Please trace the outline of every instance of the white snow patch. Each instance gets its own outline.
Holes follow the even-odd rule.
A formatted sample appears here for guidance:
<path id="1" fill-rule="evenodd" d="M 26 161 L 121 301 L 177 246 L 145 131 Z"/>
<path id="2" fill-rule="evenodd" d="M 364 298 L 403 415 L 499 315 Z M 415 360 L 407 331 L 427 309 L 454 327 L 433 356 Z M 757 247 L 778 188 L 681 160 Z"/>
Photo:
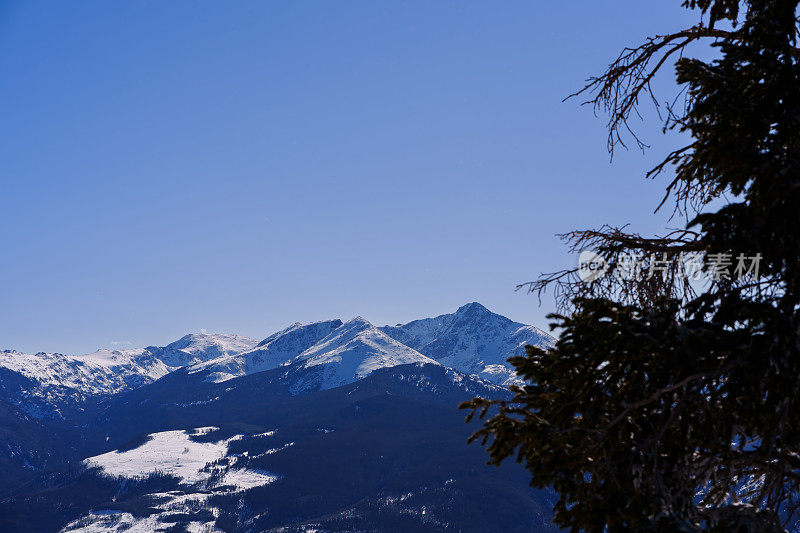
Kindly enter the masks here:
<path id="1" fill-rule="evenodd" d="M 226 472 L 216 486 L 233 486 L 238 490 L 246 490 L 252 488 L 269 484 L 277 480 L 277 476 L 273 475 L 261 470 L 239 469 L 233 469 Z"/>
<path id="2" fill-rule="evenodd" d="M 199 436 L 206 435 L 212 432 L 221 429 L 215 426 L 208 426 L 204 427 L 194 428 L 191 433 L 192 436 Z"/>
<path id="3" fill-rule="evenodd" d="M 207 479 L 211 474 L 201 471 L 205 465 L 225 456 L 230 439 L 214 443 L 203 443 L 192 441 L 186 431 L 176 430 L 151 434 L 150 440 L 137 448 L 123 452 L 115 451 L 88 458 L 83 462 L 89 466 L 99 466 L 107 475 L 132 478 L 143 477 L 157 473 L 179 477 L 183 483 L 195 483 Z"/>

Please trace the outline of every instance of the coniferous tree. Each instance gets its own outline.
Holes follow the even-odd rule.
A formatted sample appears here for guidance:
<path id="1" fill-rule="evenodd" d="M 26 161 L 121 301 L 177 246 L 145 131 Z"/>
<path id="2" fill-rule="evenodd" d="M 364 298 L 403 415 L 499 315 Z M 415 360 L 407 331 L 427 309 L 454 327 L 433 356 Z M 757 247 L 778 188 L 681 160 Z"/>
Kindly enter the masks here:
<path id="1" fill-rule="evenodd" d="M 581 94 L 591 94 L 590 101 L 609 114 L 609 147 L 618 146 L 641 99 L 652 96 L 651 81 L 660 70 L 673 63 L 685 100 L 666 106 L 666 128 L 685 132 L 690 144 L 671 153 L 649 175 L 675 171 L 665 196 L 688 221 L 684 228 L 649 239 L 613 226 L 563 235 L 573 250 L 593 249 L 606 261 L 610 271 L 618 271 L 629 257 L 643 257 L 647 274 L 626 278 L 609 274 L 584 284 L 575 268 L 547 275 L 528 286 L 535 292 L 554 286 L 561 308 L 552 317 L 560 333 L 556 346 L 548 351 L 527 346 L 527 355 L 510 360 L 527 385 L 513 388 L 513 401 L 495 402 L 477 398 L 461 406 L 482 417 L 497 408 L 473 437 L 486 444 L 492 465 L 513 457 L 530 471 L 533 485 L 557 490 L 555 523 L 575 531 L 782 531 L 796 516 L 800 478 L 800 55 L 796 42 L 798 31 L 797 0 L 685 0 L 683 7 L 697 10 L 701 22 L 685 31 L 650 38 L 641 46 L 624 50 L 603 75 L 592 79 Z M 685 279 L 683 254 L 702 254 L 709 283 L 698 285 Z M 707 62 L 687 57 L 690 44 L 711 41 L 716 58 Z M 756 258 L 759 270 L 735 277 L 737 258 Z M 729 277 L 719 265 L 732 268 Z"/>

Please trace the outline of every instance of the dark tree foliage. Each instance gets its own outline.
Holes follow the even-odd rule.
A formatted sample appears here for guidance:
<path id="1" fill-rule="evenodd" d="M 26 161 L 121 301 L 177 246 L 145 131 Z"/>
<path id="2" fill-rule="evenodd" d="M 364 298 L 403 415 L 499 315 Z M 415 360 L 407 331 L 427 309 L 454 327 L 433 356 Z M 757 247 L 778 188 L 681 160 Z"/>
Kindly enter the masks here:
<path id="1" fill-rule="evenodd" d="M 561 335 L 553 350 L 527 347 L 527 355 L 510 360 L 528 385 L 515 388 L 512 402 L 494 402 L 478 398 L 461 405 L 479 416 L 494 413 L 473 437 L 486 444 L 492 465 L 512 457 L 526 466 L 536 487 L 553 487 L 559 494 L 554 522 L 573 531 L 781 531 L 797 516 L 800 467 L 800 56 L 795 42 L 798 34 L 797 0 L 686 0 L 683 5 L 702 14 L 699 25 L 674 34 L 653 37 L 639 47 L 627 49 L 580 93 L 609 115 L 611 149 L 630 131 L 628 120 L 643 97 L 653 97 L 649 84 L 661 67 L 674 63 L 684 101 L 666 105 L 666 128 L 685 132 L 691 143 L 667 156 L 650 174 L 675 170 L 665 199 L 673 198 L 676 211 L 687 215 L 686 227 L 652 239 L 617 228 L 573 232 L 563 237 L 577 251 L 591 246 L 614 267 L 625 252 L 640 252 L 674 258 L 686 252 L 762 255 L 758 274 L 741 279 L 717 279 L 698 289 L 670 269 L 648 280 L 621 281 L 609 276 L 587 284 L 578 281 L 574 269 L 550 274 L 528 285 L 533 292 L 555 287 L 561 314 L 551 315 Z M 686 46 L 706 41 L 714 47 L 716 59 L 706 62 L 686 57 Z"/>

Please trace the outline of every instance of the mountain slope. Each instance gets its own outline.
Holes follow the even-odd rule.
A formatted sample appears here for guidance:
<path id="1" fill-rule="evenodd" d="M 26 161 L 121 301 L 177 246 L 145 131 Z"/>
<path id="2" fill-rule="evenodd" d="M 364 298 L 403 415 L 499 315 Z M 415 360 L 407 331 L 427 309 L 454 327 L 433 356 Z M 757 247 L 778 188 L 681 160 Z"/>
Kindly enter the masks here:
<path id="1" fill-rule="evenodd" d="M 231 334 L 219 334 L 193 333 L 185 336 L 178 340 L 163 347 L 148 347 L 147 350 L 167 365 L 173 367 L 181 367 L 210 360 L 215 358 L 233 355 L 249 350 L 256 346 L 256 341 L 247 337 Z"/>
<path id="2" fill-rule="evenodd" d="M 235 335 L 190 334 L 164 347 L 150 346 L 143 349 L 116 351 L 100 350 L 92 354 L 77 356 L 49 353 L 27 354 L 8 350 L 0 354 L 0 400 L 5 400 L 32 416 L 42 418 L 60 418 L 81 408 L 88 398 L 113 394 L 149 383 L 178 369 L 189 367 L 211 381 L 220 381 L 288 365 L 298 376 L 298 390 L 338 386 L 367 375 L 371 369 L 411 362 L 428 362 L 432 359 L 446 366 L 506 385 L 516 380 L 506 358 L 522 353 L 525 345 L 549 346 L 553 338 L 535 327 L 518 323 L 491 312 L 477 302 L 460 307 L 455 313 L 414 321 L 406 324 L 376 328 L 361 318 L 345 325 L 339 319 L 309 324 L 297 324 L 271 335 L 259 343 L 251 339 Z M 302 367 L 308 370 L 306 378 L 300 379 L 295 358 L 303 360 Z"/>
<path id="3" fill-rule="evenodd" d="M 86 355 L 67 355 L 55 353 L 27 354 L 11 350 L 0 351 L 0 400 L 6 401 L 32 416 L 39 418 L 63 418 L 68 412 L 80 409 L 81 404 L 91 397 L 114 394 L 144 385 L 170 373 L 177 368 L 255 346 L 255 340 L 233 335 L 190 334 L 164 347 L 152 346 L 144 349 L 122 350 L 102 350 Z"/>
<path id="4" fill-rule="evenodd" d="M 509 464 L 500 469 L 484 469 L 485 451 L 464 443 L 475 427 L 466 426 L 456 405 L 472 397 L 509 398 L 509 390 L 495 383 L 507 382 L 511 373 L 504 360 L 528 343 L 545 345 L 552 340 L 541 331 L 493 314 L 478 304 L 468 304 L 452 314 L 379 329 L 362 318 L 291 325 L 259 342 L 231 335 L 188 335 L 167 346 L 75 356 L 7 352 L 0 357 L 0 465 L 0 530 L 128 531 L 185 530 L 224 531 L 489 531 L 550 531 L 551 499 L 547 492 L 530 489 L 525 470 Z"/>
<path id="5" fill-rule="evenodd" d="M 513 355 L 524 355 L 524 345 L 532 345 L 542 347 L 552 346 L 556 339 L 534 326 L 518 323 L 492 312 L 477 302 L 463 305 L 454 313 L 413 321 L 406 324 L 381 327 L 382 331 L 393 338 L 442 364 L 466 373 L 478 375 L 495 383 L 507 385 L 517 380 L 512 368 L 506 360 Z"/>
<path id="6" fill-rule="evenodd" d="M 85 449 L 84 460 L 19 488 L 0 500 L 0 529 L 108 531 L 166 529 L 231 531 L 492 531 L 551 531 L 549 493 L 529 488 L 526 472 L 515 465 L 485 469 L 483 449 L 464 444 L 474 427 L 464 425 L 463 414 L 454 408 L 460 400 L 477 395 L 495 397 L 506 395 L 501 388 L 434 363 L 383 367 L 346 386 L 291 395 L 291 377 L 283 367 L 218 383 L 197 382 L 192 390 L 177 387 L 178 374 L 114 397 L 96 422 L 83 430 L 96 436 L 96 443 Z"/>
<path id="7" fill-rule="evenodd" d="M 141 385 L 167 374 L 172 370 L 145 350 L 101 351 L 84 356 L 73 356 L 50 353 L 28 354 L 7 350 L 0 353 L 0 399 L 9 402 L 36 418 L 62 418 L 70 410 L 76 408 L 91 396 L 103 394 L 114 394 L 126 389 Z"/>
<path id="8" fill-rule="evenodd" d="M 377 369 L 412 363 L 427 364 L 439 364 L 389 336 L 360 316 L 345 323 L 338 319 L 307 324 L 298 323 L 268 337 L 252 350 L 235 355 L 215 359 L 186 368 L 183 372 L 206 381 L 221 382 L 240 376 L 281 368 L 293 383 L 293 390 L 295 394 L 311 390 L 323 390 L 348 384 L 365 377 Z"/>
<path id="9" fill-rule="evenodd" d="M 206 375 L 208 380 L 219 382 L 239 376 L 251 374 L 276 368 L 286 363 L 314 345 L 342 325 L 342 321 L 337 319 L 306 324 L 296 323 L 289 327 L 273 334 L 262 341 L 254 348 L 237 354 L 217 358 L 195 366 L 189 371 L 194 372 L 202 372 Z"/>
<path id="10" fill-rule="evenodd" d="M 320 341 L 300 354 L 290 365 L 290 369 L 295 378 L 294 391 L 298 392 L 316 389 L 328 389 L 348 384 L 363 378 L 379 369 L 415 363 L 420 364 L 438 364 L 438 363 L 390 337 L 362 318 L 357 317 L 340 326 Z M 309 372 L 300 372 L 300 368 Z"/>

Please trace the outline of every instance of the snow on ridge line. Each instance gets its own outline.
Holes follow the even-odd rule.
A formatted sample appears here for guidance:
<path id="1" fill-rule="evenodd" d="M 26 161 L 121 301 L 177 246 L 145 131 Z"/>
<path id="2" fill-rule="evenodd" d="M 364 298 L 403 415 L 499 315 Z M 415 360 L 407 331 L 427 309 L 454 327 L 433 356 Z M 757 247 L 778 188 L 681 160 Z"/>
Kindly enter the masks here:
<path id="1" fill-rule="evenodd" d="M 254 348 L 237 354 L 218 357 L 201 363 L 194 364 L 186 370 L 190 374 L 201 372 L 207 373 L 205 381 L 218 383 L 242 376 L 274 369 L 288 364 L 301 353 L 342 325 L 342 321 L 337 319 L 300 324 L 296 323 L 267 337 Z"/>
<path id="2" fill-rule="evenodd" d="M 438 363 L 386 334 L 362 317 L 356 317 L 344 323 L 339 319 L 302 324 L 297 323 L 268 337 L 252 350 L 231 356 L 218 358 L 189 367 L 187 373 L 207 372 L 206 381 L 221 382 L 241 376 L 285 366 L 294 368 L 303 367 L 307 368 L 330 364 L 337 368 L 321 384 L 324 389 L 340 385 L 365 377 L 378 369 L 416 362 L 434 364 Z"/>
<path id="3" fill-rule="evenodd" d="M 138 361 L 128 353 L 121 352 L 104 354 L 103 358 L 96 360 L 87 356 L 75 356 L 53 353 L 24 354 L 16 351 L 7 350 L 0 353 L 0 367 L 34 381 L 34 385 L 23 390 L 18 399 L 26 401 L 30 398 L 53 399 L 63 398 L 71 393 L 86 394 L 115 393 L 129 386 L 125 379 L 133 375 L 139 375 L 148 380 L 156 379 L 173 370 L 159 362 L 151 359 Z M 18 403 L 15 398 L 10 398 L 13 403 Z M 118 358 L 118 362 L 113 361 L 110 357 Z"/>
<path id="4" fill-rule="evenodd" d="M 103 349 L 85 355 L 70 355 L 40 352 L 35 354 L 27 354 L 12 350 L 0 350 L 0 370 L 10 371 L 33 383 L 24 387 L 6 388 L 7 395 L 0 397 L 37 418 L 61 418 L 64 407 L 80 403 L 90 396 L 115 394 L 141 386 L 165 376 L 180 367 L 224 353 L 234 353 L 255 346 L 255 340 L 236 334 L 189 334 L 165 347 L 150 346 L 138 349 L 114 350 Z"/>
<path id="5" fill-rule="evenodd" d="M 301 377 L 295 391 L 332 388 L 366 377 L 377 369 L 418 362 L 442 365 L 506 386 L 520 380 L 506 358 L 523 353 L 526 343 L 545 347 L 552 344 L 553 338 L 536 327 L 516 322 L 490 311 L 480 304 L 474 302 L 460 307 L 455 313 L 393 326 L 376 327 L 362 317 L 355 317 L 343 323 L 339 319 L 302 324 L 298 322 L 268 337 L 252 350 L 190 367 L 190 373 L 202 370 L 207 372 L 206 381 L 221 382 L 241 376 L 285 366 L 288 370 L 317 367 L 323 369 L 321 376 Z M 318 336 L 323 325 L 330 327 L 326 336 Z"/>
<path id="6" fill-rule="evenodd" d="M 268 336 L 257 344 L 256 348 L 266 346 L 281 338 L 298 331 L 311 328 L 326 327 L 333 329 L 342 325 L 343 321 L 337 318 L 338 319 L 333 319 L 304 323 L 296 322 L 291 325 Z"/>
<path id="7" fill-rule="evenodd" d="M 295 358 L 289 368 L 297 370 L 317 368 L 320 372 L 302 376 L 292 387 L 292 393 L 298 393 L 311 390 L 316 388 L 324 390 L 348 384 L 363 378 L 379 369 L 414 363 L 442 365 L 389 336 L 361 317 L 356 317 L 342 325 L 327 336 Z"/>
<path id="8" fill-rule="evenodd" d="M 251 338 L 235 334 L 207 333 L 191 333 L 167 345 L 162 349 L 181 351 L 193 355 L 200 355 L 206 358 L 208 353 L 213 356 L 224 355 L 230 355 L 251 349 L 257 345 L 257 341 Z"/>
<path id="9" fill-rule="evenodd" d="M 471 375 L 476 375 L 500 385 L 507 386 L 520 381 L 515 370 L 508 362 L 509 356 L 524 355 L 524 346 L 529 344 L 545 348 L 552 346 L 556 342 L 552 336 L 533 326 L 519 323 L 491 311 L 476 301 L 457 308 L 456 312 L 380 328 L 385 333 L 425 355 L 447 366 Z"/>
<path id="10" fill-rule="evenodd" d="M 325 389 L 367 376 L 376 369 L 419 361 L 433 362 L 504 385 L 517 381 L 516 373 L 507 362 L 508 356 L 524 354 L 524 345 L 531 344 L 546 347 L 554 342 L 553 337 L 533 326 L 518 323 L 492 312 L 476 301 L 459 307 L 456 312 L 396 325 L 377 328 L 360 316 L 345 323 L 337 319 L 306 324 L 296 323 L 259 341 L 232 334 L 191 333 L 166 346 L 131 350 L 103 350 L 81 356 L 42 353 L 29 355 L 8 351 L 0 353 L 0 366 L 36 382 L 35 386 L 24 388 L 7 399 L 17 406 L 31 406 L 28 410 L 33 416 L 46 417 L 51 410 L 57 414 L 66 406 L 97 394 L 114 394 L 147 384 L 184 366 L 191 373 L 202 370 L 208 372 L 205 381 L 217 382 L 297 363 L 305 358 L 307 367 L 331 364 L 339 368 L 326 379 Z M 332 335 L 336 331 L 357 330 L 358 339 Z M 347 376 L 342 375 L 344 367 L 354 371 Z M 344 344 L 361 343 L 357 348 Z M 322 352 L 335 352 L 327 356 Z"/>

